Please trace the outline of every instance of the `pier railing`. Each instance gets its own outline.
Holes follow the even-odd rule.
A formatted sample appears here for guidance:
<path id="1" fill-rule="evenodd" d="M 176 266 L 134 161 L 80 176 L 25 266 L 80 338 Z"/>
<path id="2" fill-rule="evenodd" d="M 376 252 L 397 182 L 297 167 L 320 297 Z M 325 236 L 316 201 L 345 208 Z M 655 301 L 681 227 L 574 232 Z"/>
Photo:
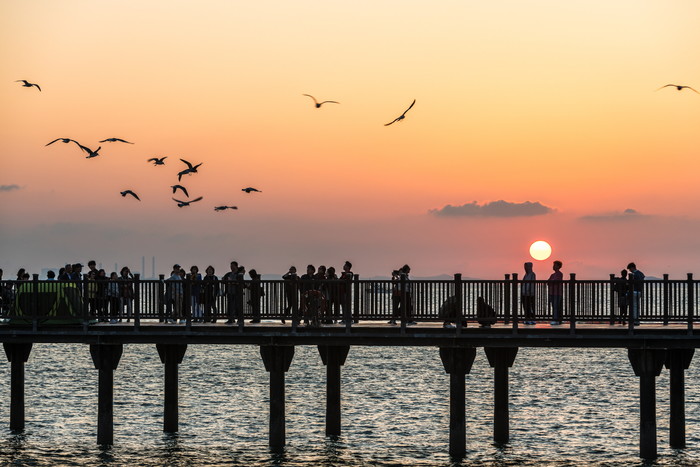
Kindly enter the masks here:
<path id="1" fill-rule="evenodd" d="M 234 322 L 241 326 L 252 320 L 284 320 L 289 325 L 304 324 L 344 323 L 349 327 L 359 321 L 394 321 L 404 325 L 416 322 L 453 322 L 460 328 L 462 323 L 495 321 L 516 326 L 523 325 L 524 316 L 522 302 L 523 281 L 514 273 L 499 280 L 467 280 L 456 274 L 453 280 L 418 280 L 404 281 L 355 279 L 351 281 L 336 280 L 322 281 L 247 280 L 241 281 L 194 281 L 142 280 L 137 276 L 130 280 L 104 281 L 40 281 L 36 275 L 31 281 L 1 281 L 0 317 L 11 324 L 30 324 L 34 327 L 55 323 L 80 322 L 86 324 L 103 321 L 131 322 L 138 327 L 142 321 L 153 322 Z M 684 280 L 671 280 L 666 274 L 661 280 L 645 280 L 640 298 L 638 323 L 686 323 L 690 329 L 697 320 L 700 282 L 690 274 Z M 573 327 L 579 322 L 616 323 L 622 320 L 618 303 L 620 295 L 627 296 L 629 321 L 632 284 L 626 293 L 616 292 L 613 276 L 607 280 L 578 280 L 573 274 L 561 283 L 563 320 Z M 526 285 L 534 287 L 535 322 L 550 322 L 553 318 L 547 281 L 534 281 Z M 484 309 L 494 312 L 492 316 L 484 315 Z"/>

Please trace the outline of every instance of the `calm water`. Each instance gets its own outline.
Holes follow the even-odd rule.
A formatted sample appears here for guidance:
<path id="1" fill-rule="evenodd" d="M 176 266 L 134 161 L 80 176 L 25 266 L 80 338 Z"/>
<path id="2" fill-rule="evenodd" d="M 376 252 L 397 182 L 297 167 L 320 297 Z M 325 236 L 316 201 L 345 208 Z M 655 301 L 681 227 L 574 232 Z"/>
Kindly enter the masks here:
<path id="1" fill-rule="evenodd" d="M 269 380 L 256 346 L 190 346 L 180 369 L 180 433 L 166 436 L 162 431 L 163 370 L 154 345 L 127 345 L 115 377 L 115 446 L 104 451 L 96 446 L 97 372 L 93 367 L 87 345 L 41 344 L 34 347 L 26 369 L 27 430 L 20 436 L 9 433 L 9 363 L 0 366 L 0 465 L 134 465 L 138 466 L 263 465 L 391 466 L 408 465 L 454 465 L 448 456 L 449 398 L 449 376 L 444 373 L 436 348 L 408 348 L 352 347 L 343 371 L 343 436 L 335 442 L 325 438 L 325 370 L 315 347 L 298 347 L 287 380 L 287 449 L 283 455 L 270 454 L 267 444 Z M 511 442 L 502 448 L 492 443 L 492 371 L 481 348 L 467 380 L 467 455 L 462 465 L 643 465 L 638 456 L 638 381 L 629 365 L 625 350 L 521 349 L 511 372 Z M 679 452 L 668 448 L 668 374 L 665 370 L 658 379 L 657 400 L 659 459 L 651 465 L 700 465 L 700 374 L 696 357 L 686 375 L 688 449 Z"/>

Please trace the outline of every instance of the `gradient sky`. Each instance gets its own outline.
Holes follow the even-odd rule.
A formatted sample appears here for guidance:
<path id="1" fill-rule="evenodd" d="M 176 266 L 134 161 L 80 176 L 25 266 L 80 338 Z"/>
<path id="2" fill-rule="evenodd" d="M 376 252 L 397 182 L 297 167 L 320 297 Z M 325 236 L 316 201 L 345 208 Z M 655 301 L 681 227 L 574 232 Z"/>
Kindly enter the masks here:
<path id="1" fill-rule="evenodd" d="M 8 278 L 21 266 L 38 273 L 40 269 L 94 258 L 110 271 L 115 263 L 140 270 L 142 256 L 157 258 L 158 273 L 168 273 L 171 264 L 213 266 L 222 274 L 232 258 L 264 274 L 283 274 L 289 265 L 324 264 L 339 267 L 349 258 L 362 278 L 385 274 L 407 262 L 417 277 L 461 272 L 465 277 L 494 278 L 521 270 L 533 240 L 546 240 L 553 246 L 553 257 L 534 265 L 540 279 L 549 276 L 552 258 L 564 261 L 563 271 L 584 278 L 604 278 L 633 261 L 648 275 L 700 273 L 700 209 L 699 175 L 700 94 L 659 87 L 672 82 L 700 88 L 700 1 L 385 1 L 381 2 L 183 1 L 7 1 L 0 4 L 0 249 L 0 265 Z M 192 197 L 204 196 L 203 201 L 178 209 L 169 188 L 184 167 L 179 158 L 202 164 L 200 173 L 182 178 Z M 103 143 L 100 157 L 86 160 L 75 144 L 43 145 L 58 137 L 70 137 L 93 149 L 105 138 L 120 137 L 136 144 Z M 304 93 L 341 102 L 316 109 Z M 415 99 L 417 103 L 400 123 L 385 127 Z M 145 159 L 167 155 L 166 166 L 152 167 Z M 142 202 L 118 195 L 125 188 L 138 192 Z M 219 204 L 238 205 L 238 211 L 213 212 Z M 13 82 L 20 78 L 40 84 L 42 91 Z M 240 190 L 249 185 L 264 191 L 247 195 Z"/>

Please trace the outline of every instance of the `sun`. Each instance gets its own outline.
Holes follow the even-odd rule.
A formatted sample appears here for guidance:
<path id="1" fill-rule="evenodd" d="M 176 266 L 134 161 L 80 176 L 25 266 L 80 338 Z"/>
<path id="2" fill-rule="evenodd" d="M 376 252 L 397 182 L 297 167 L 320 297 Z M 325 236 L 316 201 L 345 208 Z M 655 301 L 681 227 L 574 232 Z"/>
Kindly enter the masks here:
<path id="1" fill-rule="evenodd" d="M 547 242 L 543 241 L 535 241 L 530 247 L 529 252 L 533 259 L 538 260 L 544 260 L 550 257 L 552 250 L 551 246 Z"/>

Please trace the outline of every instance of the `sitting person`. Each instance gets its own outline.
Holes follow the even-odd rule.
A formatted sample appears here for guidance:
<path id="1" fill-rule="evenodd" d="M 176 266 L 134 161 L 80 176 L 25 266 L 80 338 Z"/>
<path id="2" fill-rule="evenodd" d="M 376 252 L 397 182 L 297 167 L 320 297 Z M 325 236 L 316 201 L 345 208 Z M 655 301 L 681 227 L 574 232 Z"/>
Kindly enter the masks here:
<path id="1" fill-rule="evenodd" d="M 492 325 L 496 323 L 496 315 L 495 311 L 492 306 L 488 305 L 482 297 L 477 297 L 477 319 L 481 327 L 488 328 Z"/>

